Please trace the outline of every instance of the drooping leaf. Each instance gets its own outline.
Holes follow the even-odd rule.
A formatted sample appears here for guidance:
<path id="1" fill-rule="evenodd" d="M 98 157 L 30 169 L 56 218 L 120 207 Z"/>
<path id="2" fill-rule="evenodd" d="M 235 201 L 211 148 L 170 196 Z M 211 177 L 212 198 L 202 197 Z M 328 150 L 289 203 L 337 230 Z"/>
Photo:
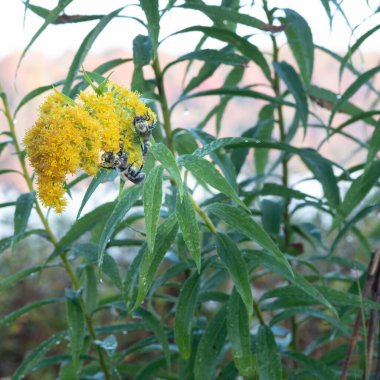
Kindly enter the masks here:
<path id="1" fill-rule="evenodd" d="M 146 295 L 153 281 L 154 276 L 165 255 L 173 243 L 177 234 L 178 226 L 175 214 L 171 214 L 157 229 L 156 240 L 153 253 L 147 249 L 147 244 L 142 251 L 142 259 L 140 267 L 139 281 L 137 299 L 135 304 L 135 308 L 138 307 Z"/>
<path id="2" fill-rule="evenodd" d="M 139 35 L 134 38 L 133 43 L 133 61 L 135 65 L 140 66 L 148 65 L 149 64 L 151 60 L 153 55 L 152 48 L 152 42 L 150 38 L 146 36 L 143 35 Z"/>
<path id="3" fill-rule="evenodd" d="M 154 57 L 156 54 L 158 44 L 160 28 L 159 0 L 139 0 L 141 7 L 145 14 L 147 21 L 147 27 L 150 38 L 152 42 Z"/>
<path id="4" fill-rule="evenodd" d="M 293 277 L 293 272 L 289 264 L 284 255 L 281 251 L 261 226 L 254 221 L 252 217 L 240 209 L 226 204 L 214 203 L 208 207 L 208 211 L 217 216 L 232 227 L 245 235 L 249 238 L 255 241 L 261 246 L 268 251 L 278 263 L 278 264 L 282 271 L 287 276 Z"/>
<path id="5" fill-rule="evenodd" d="M 246 308 L 248 316 L 252 318 L 253 312 L 253 302 L 251 289 L 245 261 L 239 249 L 230 237 L 226 234 L 218 233 L 216 236 L 216 242 L 217 252 L 222 262 L 228 271 L 235 286 L 237 291 L 241 297 Z"/>
<path id="6" fill-rule="evenodd" d="M 168 148 L 163 143 L 157 143 L 152 146 L 151 151 L 156 159 L 162 163 L 165 168 L 171 175 L 176 183 L 177 184 L 181 199 L 182 199 L 183 195 L 183 186 L 180 172 L 173 155 Z"/>
<path id="7" fill-rule="evenodd" d="M 69 328 L 70 342 L 70 346 L 72 357 L 73 362 L 75 370 L 78 370 L 79 360 L 79 356 L 81 352 L 84 343 L 85 333 L 85 319 L 83 311 L 81 306 L 79 300 L 80 295 L 73 291 L 66 289 L 65 293 L 66 297 L 66 304 L 67 308 L 66 310 L 67 320 Z"/>
<path id="8" fill-rule="evenodd" d="M 11 380 L 20 380 L 28 373 L 32 370 L 39 359 L 49 350 L 53 347 L 60 343 L 62 339 L 66 336 L 66 332 L 61 332 L 54 335 L 44 341 L 31 351 L 21 364 L 13 374 Z"/>
<path id="9" fill-rule="evenodd" d="M 214 379 L 219 354 L 223 346 L 226 335 L 226 308 L 222 307 L 209 323 L 199 343 L 196 354 L 194 370 L 194 380 Z"/>
<path id="10" fill-rule="evenodd" d="M 14 237 L 13 241 L 12 248 L 14 248 L 15 244 L 22 234 L 25 232 L 30 215 L 35 201 L 36 195 L 36 191 L 31 191 L 33 192 L 21 194 L 16 201 L 16 205 L 14 217 Z"/>
<path id="11" fill-rule="evenodd" d="M 72 62 L 68 72 L 62 92 L 63 94 L 68 95 L 70 92 L 71 87 L 77 73 L 80 69 L 86 56 L 91 48 L 91 47 L 98 36 L 113 18 L 114 18 L 125 8 L 123 7 L 114 11 L 109 14 L 102 17 L 99 22 L 96 26 L 84 39 L 81 44 Z"/>
<path id="12" fill-rule="evenodd" d="M 147 177 L 144 182 L 143 197 L 145 219 L 147 244 L 150 251 L 154 251 L 154 245 L 156 237 L 157 226 L 162 200 L 162 191 L 163 171 L 163 167 L 160 165 L 154 167 L 149 173 Z"/>
<path id="13" fill-rule="evenodd" d="M 296 107 L 303 125 L 306 126 L 308 117 L 308 106 L 306 94 L 304 87 L 298 75 L 291 65 L 283 61 L 278 63 L 274 61 L 273 65 L 276 72 L 281 78 L 285 83 L 288 89 L 295 99 L 296 103 Z"/>
<path id="14" fill-rule="evenodd" d="M 107 220 L 102 233 L 100 237 L 98 248 L 98 266 L 101 267 L 103 262 L 103 258 L 105 249 L 108 242 L 116 228 L 118 223 L 123 219 L 126 214 L 132 207 L 136 202 L 140 196 L 142 191 L 142 187 L 140 185 L 136 185 L 123 191 L 114 206 L 112 210 L 111 214 Z"/>
<path id="15" fill-rule="evenodd" d="M 183 285 L 178 300 L 174 324 L 174 331 L 175 341 L 182 358 L 186 360 L 189 359 L 191 350 L 191 335 L 192 322 L 198 296 L 200 285 L 200 279 L 199 275 L 196 271 L 191 277 L 189 277 Z"/>
<path id="16" fill-rule="evenodd" d="M 199 178 L 214 188 L 225 194 L 231 198 L 239 205 L 244 208 L 249 210 L 246 205 L 242 202 L 236 193 L 235 190 L 220 173 L 215 167 L 212 163 L 202 158 L 192 155 L 184 155 L 178 158 L 178 163 L 183 166 L 193 174 L 197 178 Z"/>
<path id="17" fill-rule="evenodd" d="M 314 44 L 311 30 L 305 19 L 298 13 L 291 9 L 284 9 L 286 16 L 286 22 L 288 23 L 288 27 L 284 30 L 290 47 L 299 67 L 303 79 L 306 86 L 308 86 L 311 80 L 313 70 L 314 58 Z"/>
<path id="18" fill-rule="evenodd" d="M 253 355 L 251 351 L 251 343 L 250 334 L 249 317 L 245 306 L 238 292 L 237 292 L 235 287 L 229 299 L 227 307 L 227 331 L 228 337 L 231 343 L 235 364 L 238 369 L 240 374 L 244 376 L 252 376 L 254 372 L 254 366 Z"/>
<path id="19" fill-rule="evenodd" d="M 274 337 L 272 332 L 270 328 L 266 326 L 260 326 L 257 336 L 256 343 L 256 353 L 257 367 L 258 373 L 260 380 L 282 380 L 282 372 L 281 361 L 277 345 Z"/>
<path id="20" fill-rule="evenodd" d="M 182 231 L 183 238 L 198 269 L 199 272 L 201 268 L 201 257 L 200 236 L 198 224 L 196 217 L 195 211 L 189 197 L 187 190 L 184 190 L 184 196 L 182 202 L 178 201 L 176 205 L 176 215 L 181 233 Z"/>

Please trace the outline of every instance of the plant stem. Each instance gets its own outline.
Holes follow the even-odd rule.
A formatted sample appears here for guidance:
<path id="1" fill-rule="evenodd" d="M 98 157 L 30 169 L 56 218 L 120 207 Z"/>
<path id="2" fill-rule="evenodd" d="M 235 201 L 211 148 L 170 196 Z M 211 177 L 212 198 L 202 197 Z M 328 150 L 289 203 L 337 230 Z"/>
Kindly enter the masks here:
<path id="1" fill-rule="evenodd" d="M 289 206 L 290 200 L 285 198 L 285 201 L 283 213 L 283 228 L 285 245 L 285 249 L 287 249 L 291 242 L 291 234 L 290 221 Z M 278 104 L 277 108 L 279 132 L 280 134 L 280 142 L 285 144 L 286 138 L 286 133 L 282 105 Z M 289 185 L 288 156 L 285 152 L 282 162 L 282 185 L 287 189 Z M 297 322 L 295 317 L 291 317 L 291 322 L 292 339 L 291 346 L 296 352 L 297 348 Z M 275 71 L 272 85 L 276 98 L 281 98 L 280 78 Z M 271 37 L 273 48 L 273 62 L 278 62 L 279 58 L 279 50 L 276 38 L 272 33 Z M 263 4 L 264 10 L 268 19 L 269 24 L 273 25 L 273 15 L 268 6 L 267 0 L 263 0 Z"/>
<path id="2" fill-rule="evenodd" d="M 1 84 L 0 87 L 0 96 L 2 99 L 4 107 L 4 111 L 17 155 L 22 169 L 23 176 L 30 191 L 34 191 L 33 183 L 28 173 L 22 150 L 18 141 L 15 129 L 15 124 L 10 112 L 10 110 L 6 95 L 3 91 Z M 36 198 L 35 203 L 36 210 L 48 236 L 52 244 L 56 247 L 58 242 L 45 216 L 37 199 Z M 80 282 L 74 271 L 72 266 L 67 258 L 65 253 L 61 253 L 60 255 L 64 268 L 68 275 L 72 283 L 74 289 L 77 290 L 80 288 Z M 96 333 L 90 316 L 87 312 L 83 299 L 80 299 L 80 303 L 85 316 L 87 327 L 91 337 L 94 341 L 96 338 Z M 105 376 L 105 380 L 111 380 L 111 376 L 106 363 L 103 351 L 100 347 L 96 346 L 96 348 L 99 358 L 99 362 Z"/>
<path id="3" fill-rule="evenodd" d="M 205 212 L 201 209 L 197 203 L 193 198 L 190 193 L 188 195 L 193 207 L 198 214 L 205 222 L 207 226 L 212 234 L 216 234 L 217 232 L 216 228 L 211 220 Z"/>
<path id="4" fill-rule="evenodd" d="M 153 61 L 152 66 L 155 74 L 157 87 L 158 88 L 159 98 L 161 106 L 163 117 L 163 124 L 166 136 L 166 142 L 168 147 L 174 155 L 174 149 L 172 136 L 171 121 L 171 115 L 170 110 L 168 106 L 167 98 L 165 90 L 163 77 L 158 57 L 157 54 Z"/>

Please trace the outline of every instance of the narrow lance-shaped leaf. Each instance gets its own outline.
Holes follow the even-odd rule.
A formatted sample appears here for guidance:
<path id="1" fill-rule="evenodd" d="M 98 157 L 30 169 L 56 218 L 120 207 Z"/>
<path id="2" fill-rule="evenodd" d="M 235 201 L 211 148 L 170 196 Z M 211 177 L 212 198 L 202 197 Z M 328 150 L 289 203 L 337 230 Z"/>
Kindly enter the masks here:
<path id="1" fill-rule="evenodd" d="M 31 351 L 25 359 L 13 374 L 11 380 L 20 380 L 25 377 L 25 374 L 29 373 L 33 369 L 35 365 L 42 356 L 49 350 L 59 344 L 62 339 L 66 336 L 66 332 L 61 332 L 54 335 L 44 341 L 39 345 Z"/>
<path id="2" fill-rule="evenodd" d="M 199 178 L 211 186 L 230 197 L 238 204 L 245 209 L 249 210 L 247 207 L 240 199 L 233 188 L 222 175 L 215 167 L 212 163 L 202 158 L 192 155 L 184 155 L 178 158 L 179 164 L 183 166 L 191 172 L 193 173 L 195 177 Z"/>
<path id="3" fill-rule="evenodd" d="M 199 275 L 196 271 L 191 277 L 189 277 L 183 285 L 179 296 L 176 310 L 174 331 L 175 341 L 178 347 L 178 349 L 182 357 L 186 360 L 190 357 L 191 345 L 191 333 L 192 321 L 199 291 L 200 285 L 200 279 Z"/>
<path id="4" fill-rule="evenodd" d="M 253 310 L 253 302 L 252 295 L 246 263 L 239 249 L 229 236 L 221 233 L 216 234 L 216 242 L 217 252 L 222 262 L 228 271 L 236 288 L 244 303 L 247 310 L 247 314 L 252 318 Z"/>
<path id="5" fill-rule="evenodd" d="M 251 351 L 251 343 L 250 334 L 249 317 L 245 306 L 238 292 L 237 292 L 235 287 L 229 299 L 227 307 L 227 329 L 228 337 L 231 343 L 235 364 L 238 369 L 240 374 L 244 376 L 252 376 L 254 371 L 253 355 Z"/>
<path id="6" fill-rule="evenodd" d="M 259 224 L 254 221 L 252 217 L 240 209 L 226 204 L 214 203 L 208 207 L 208 211 L 215 215 L 231 226 L 233 228 L 237 230 L 256 242 L 262 247 L 268 251 L 278 263 L 283 273 L 287 276 L 293 277 L 293 272 L 290 265 L 284 255 L 270 237 Z"/>
<path id="7" fill-rule="evenodd" d="M 32 45 L 47 27 L 50 24 L 56 20 L 56 19 L 59 15 L 73 0 L 63 0 L 58 2 L 57 6 L 46 15 L 45 20 L 43 24 L 33 36 L 29 43 L 28 44 L 23 51 L 21 56 L 18 62 L 17 69 L 17 73 L 23 59 L 28 51 Z"/>
<path id="8" fill-rule="evenodd" d="M 276 342 L 274 338 L 273 334 L 270 328 L 266 326 L 260 326 L 257 336 L 256 343 L 256 351 L 257 367 L 258 373 L 260 380 L 282 380 L 282 374 L 281 361 Z"/>
<path id="9" fill-rule="evenodd" d="M 295 11 L 290 9 L 284 9 L 286 16 L 286 22 L 288 23 L 288 27 L 284 30 L 290 47 L 299 67 L 301 74 L 306 86 L 310 83 L 313 70 L 314 58 L 314 44 L 311 30 L 305 19 Z"/>
<path id="10" fill-rule="evenodd" d="M 155 274 L 165 255 L 173 243 L 176 237 L 178 228 L 177 220 L 175 214 L 171 214 L 157 229 L 156 240 L 154 251 L 150 252 L 145 244 L 145 248 L 142 248 L 142 259 L 140 267 L 139 281 L 137 299 L 134 308 L 138 307 L 148 292 L 153 280 Z"/>
<path id="11" fill-rule="evenodd" d="M 92 195 L 100 184 L 106 181 L 114 179 L 118 172 L 114 171 L 109 171 L 101 169 L 95 176 L 94 176 L 91 182 L 87 188 L 86 192 L 84 196 L 77 214 L 77 218 L 78 220 L 84 207 Z"/>
<path id="12" fill-rule="evenodd" d="M 102 18 L 93 30 L 86 36 L 78 50 L 73 60 L 68 72 L 62 92 L 67 96 L 70 92 L 71 86 L 78 71 L 83 63 L 84 60 L 91 47 L 98 36 L 113 18 L 117 16 L 124 7 L 122 7 L 114 11 L 109 14 L 102 17 Z"/>
<path id="13" fill-rule="evenodd" d="M 157 227 L 162 200 L 162 191 L 163 171 L 163 167 L 160 165 L 153 168 L 149 173 L 147 177 L 144 182 L 143 198 L 145 219 L 146 231 L 146 236 L 148 247 L 153 252 L 156 235 Z"/>
<path id="14" fill-rule="evenodd" d="M 298 75 L 291 65 L 285 62 L 279 62 L 281 63 L 274 62 L 273 64 L 274 68 L 277 73 L 285 83 L 288 89 L 295 99 L 296 103 L 296 107 L 303 125 L 305 126 L 307 125 L 308 111 L 308 106 L 307 99 L 304 87 Z"/>
<path id="15" fill-rule="evenodd" d="M 76 292 L 69 289 L 66 289 L 65 293 L 67 302 L 66 304 L 67 308 L 67 320 L 69 327 L 70 343 L 70 347 L 72 355 L 72 359 L 75 366 L 78 370 L 79 358 L 82 348 L 84 342 L 85 332 L 85 320 L 83 311 L 81 306 L 79 300 L 80 295 Z"/>
<path id="16" fill-rule="evenodd" d="M 140 35 L 138 35 L 134 38 L 133 43 L 133 61 L 136 66 L 141 66 L 148 65 L 150 62 L 152 58 L 152 43 L 150 38 L 146 36 Z"/>
<path id="17" fill-rule="evenodd" d="M 206 49 L 192 52 L 184 55 L 168 64 L 164 69 L 163 72 L 166 72 L 169 68 L 177 63 L 187 60 L 198 60 L 205 61 L 210 63 L 230 65 L 235 66 L 243 66 L 247 65 L 248 61 L 247 57 L 246 57 L 232 53 L 228 53 L 220 50 Z"/>
<path id="18" fill-rule="evenodd" d="M 149 35 L 152 41 L 154 55 L 155 57 L 158 45 L 160 27 L 159 0 L 140 0 L 140 5 L 146 16 L 147 20 L 147 27 Z"/>
<path id="19" fill-rule="evenodd" d="M 331 126 L 334 117 L 336 113 L 340 108 L 343 105 L 365 84 L 376 74 L 380 71 L 380 65 L 367 71 L 362 74 L 351 84 L 337 101 L 330 115 L 328 125 Z"/>
<path id="20" fill-rule="evenodd" d="M 198 223 L 196 219 L 195 211 L 189 197 L 190 197 L 186 189 L 184 195 L 182 202 L 178 201 L 176 205 L 176 214 L 179 226 L 182 232 L 183 238 L 192 256 L 199 272 L 201 268 L 201 256 L 200 237 Z"/>
<path id="21" fill-rule="evenodd" d="M 194 380 L 215 379 L 215 372 L 219 355 L 223 346 L 226 335 L 226 307 L 222 307 L 209 323 L 199 343 L 196 354 L 194 370 Z"/>
<path id="22" fill-rule="evenodd" d="M 132 187 L 123 191 L 113 209 L 111 214 L 106 222 L 102 233 L 100 237 L 98 248 L 98 266 L 102 267 L 104 251 L 108 242 L 116 228 L 118 223 L 123 219 L 126 214 L 132 207 L 136 202 L 140 196 L 142 190 L 142 186 L 136 185 Z"/>
<path id="23" fill-rule="evenodd" d="M 156 159 L 162 163 L 166 170 L 170 173 L 177 185 L 178 189 L 181 198 L 182 200 L 183 194 L 183 186 L 180 172 L 173 155 L 171 151 L 163 143 L 157 143 L 152 146 L 151 151 Z"/>
<path id="24" fill-rule="evenodd" d="M 31 191 L 33 192 L 21 194 L 18 198 L 16 202 L 16 207 L 14 217 L 14 237 L 12 247 L 13 249 L 15 244 L 22 234 L 25 232 L 27 225 L 34 203 L 36 195 L 35 191 Z"/>

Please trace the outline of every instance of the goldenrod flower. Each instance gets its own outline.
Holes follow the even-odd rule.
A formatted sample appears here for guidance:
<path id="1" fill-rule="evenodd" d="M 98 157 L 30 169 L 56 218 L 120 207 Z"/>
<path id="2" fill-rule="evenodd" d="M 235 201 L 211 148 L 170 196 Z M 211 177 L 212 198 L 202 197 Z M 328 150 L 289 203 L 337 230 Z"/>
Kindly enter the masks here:
<path id="1" fill-rule="evenodd" d="M 79 168 L 93 176 L 98 170 L 103 152 L 116 154 L 121 150 L 127 155 L 128 161 L 139 167 L 143 165 L 143 158 L 140 139 L 136 132 L 133 124 L 135 117 L 145 115 L 154 123 L 157 116 L 141 101 L 138 94 L 109 81 L 103 94 L 99 95 L 91 91 L 81 92 L 75 102 L 68 102 L 58 91 L 54 91 L 39 108 L 39 117 L 31 129 L 27 131 L 24 140 L 27 154 L 36 173 L 38 194 L 43 205 L 54 208 L 58 213 L 62 212 L 66 205 L 65 191 L 65 182 L 68 174 L 76 174 Z"/>

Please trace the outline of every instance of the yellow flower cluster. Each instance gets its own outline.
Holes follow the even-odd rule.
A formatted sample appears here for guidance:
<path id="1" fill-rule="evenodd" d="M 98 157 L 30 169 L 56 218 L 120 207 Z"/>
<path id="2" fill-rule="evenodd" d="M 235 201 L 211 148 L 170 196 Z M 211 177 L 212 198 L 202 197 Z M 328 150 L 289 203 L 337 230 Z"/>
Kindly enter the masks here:
<path id="1" fill-rule="evenodd" d="M 101 164 L 102 153 L 107 153 L 117 154 L 121 148 L 128 157 L 128 161 L 138 166 L 143 165 L 143 158 L 140 140 L 133 123 L 135 117 L 146 115 L 152 122 L 156 122 L 156 116 L 140 99 L 138 94 L 109 81 L 105 90 L 100 96 L 92 91 L 81 92 L 74 102 L 69 102 L 62 94 L 55 90 L 40 107 L 39 117 L 31 129 L 27 131 L 24 140 L 26 152 L 36 173 L 38 194 L 43 205 L 54 208 L 58 213 L 63 211 L 67 203 L 64 195 L 66 191 L 65 182 L 68 174 L 74 174 L 80 169 L 93 176 Z"/>

